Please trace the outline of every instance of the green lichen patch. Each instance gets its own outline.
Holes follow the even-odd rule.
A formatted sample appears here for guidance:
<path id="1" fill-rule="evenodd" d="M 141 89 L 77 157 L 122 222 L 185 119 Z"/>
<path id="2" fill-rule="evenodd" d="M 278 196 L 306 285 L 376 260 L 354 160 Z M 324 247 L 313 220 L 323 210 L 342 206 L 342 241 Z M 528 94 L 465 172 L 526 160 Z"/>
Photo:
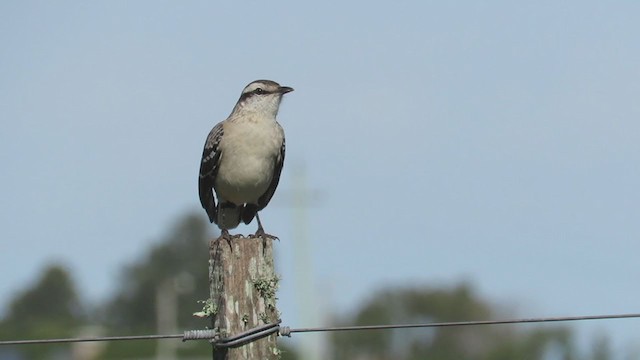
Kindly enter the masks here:
<path id="1" fill-rule="evenodd" d="M 270 324 L 271 322 L 267 313 L 263 312 L 262 312 L 258 314 L 259 319 L 265 324 Z"/>
<path id="2" fill-rule="evenodd" d="M 277 357 L 277 359 L 281 359 L 282 355 L 282 351 L 276 347 L 271 347 L 270 349 L 273 355 Z"/>
<path id="3" fill-rule="evenodd" d="M 203 307 L 201 311 L 193 313 L 193 316 L 201 318 L 211 317 L 217 314 L 218 310 L 217 307 L 210 298 L 209 299 L 203 300 L 198 300 L 197 303 L 199 303 L 203 304 Z"/>
<path id="4" fill-rule="evenodd" d="M 277 298 L 275 297 L 279 284 L 280 279 L 278 276 L 274 276 L 270 278 L 259 278 L 254 281 L 254 286 L 259 293 L 260 296 L 264 298 L 266 302 L 274 302 Z"/>

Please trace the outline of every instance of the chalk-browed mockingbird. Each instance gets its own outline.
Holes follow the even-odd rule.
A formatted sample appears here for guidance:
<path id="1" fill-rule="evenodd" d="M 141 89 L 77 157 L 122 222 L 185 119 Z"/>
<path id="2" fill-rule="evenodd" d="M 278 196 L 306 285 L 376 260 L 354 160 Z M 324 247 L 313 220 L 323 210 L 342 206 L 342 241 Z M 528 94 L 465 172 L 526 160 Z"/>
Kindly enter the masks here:
<path id="1" fill-rule="evenodd" d="M 202 206 L 206 211 L 210 221 L 218 225 L 222 232 L 222 236 L 229 239 L 228 230 L 237 227 L 241 221 L 248 225 L 256 217 L 258 224 L 257 236 L 274 237 L 265 233 L 257 213 L 266 207 L 276 190 L 282 169 L 285 155 L 285 141 L 284 132 L 276 119 L 282 96 L 294 90 L 270 80 L 257 80 L 247 85 L 229 117 L 215 126 L 208 135 L 203 152 L 199 176 L 199 195 Z"/>

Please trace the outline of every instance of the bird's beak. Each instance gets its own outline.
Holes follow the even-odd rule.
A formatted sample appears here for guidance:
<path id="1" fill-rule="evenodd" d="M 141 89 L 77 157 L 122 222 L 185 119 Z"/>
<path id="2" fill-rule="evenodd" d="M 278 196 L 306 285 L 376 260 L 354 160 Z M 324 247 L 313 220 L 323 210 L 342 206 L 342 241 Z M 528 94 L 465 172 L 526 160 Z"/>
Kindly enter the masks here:
<path id="1" fill-rule="evenodd" d="M 281 86 L 278 88 L 278 92 L 281 92 L 279 93 L 284 94 L 294 91 L 294 89 L 290 87 L 285 86 Z"/>

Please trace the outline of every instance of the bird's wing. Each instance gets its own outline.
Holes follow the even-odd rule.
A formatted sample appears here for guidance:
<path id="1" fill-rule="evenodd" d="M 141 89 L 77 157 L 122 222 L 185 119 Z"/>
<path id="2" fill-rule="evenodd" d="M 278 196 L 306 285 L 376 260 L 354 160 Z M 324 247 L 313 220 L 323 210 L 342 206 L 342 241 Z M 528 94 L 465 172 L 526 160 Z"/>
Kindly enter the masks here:
<path id="1" fill-rule="evenodd" d="M 266 192 L 259 198 L 258 203 L 258 211 L 262 210 L 267 206 L 275 192 L 278 185 L 284 162 L 285 154 L 285 141 L 284 134 L 281 128 L 279 129 L 283 134 L 282 139 L 283 139 L 281 147 L 279 152 L 275 159 L 274 172 L 271 182 Z"/>
<path id="2" fill-rule="evenodd" d="M 217 211 L 216 202 L 213 191 L 213 188 L 218 171 L 221 155 L 221 151 L 219 145 L 223 135 L 223 122 L 216 125 L 211 131 L 208 136 L 204 147 L 199 174 L 199 195 L 202 206 L 207 212 L 209 219 L 212 223 L 217 221 Z"/>

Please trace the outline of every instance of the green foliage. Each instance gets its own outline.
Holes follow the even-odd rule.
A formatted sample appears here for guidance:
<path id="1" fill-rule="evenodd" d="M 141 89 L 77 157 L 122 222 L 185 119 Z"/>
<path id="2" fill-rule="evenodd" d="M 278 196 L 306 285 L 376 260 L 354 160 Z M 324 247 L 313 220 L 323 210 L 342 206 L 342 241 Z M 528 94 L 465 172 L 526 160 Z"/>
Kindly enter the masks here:
<path id="1" fill-rule="evenodd" d="M 47 268 L 33 287 L 16 296 L 9 306 L 8 316 L 5 320 L 5 324 L 13 326 L 14 331 L 21 332 L 36 327 L 40 327 L 44 318 L 48 324 L 60 326 L 60 328 L 71 327 L 79 323 L 82 316 L 82 311 L 75 287 L 67 270 L 59 265 L 52 265 Z"/>
<path id="2" fill-rule="evenodd" d="M 510 325 L 459 327 L 330 333 L 331 359 L 409 360 L 426 359 L 451 360 L 479 359 L 484 360 L 541 359 L 550 358 L 568 360 L 580 359 L 605 360 L 612 358 L 608 338 L 603 335 L 596 339 L 592 348 L 583 356 L 578 355 L 572 343 L 572 333 L 568 328 L 556 326 Z M 157 334 L 157 303 L 160 289 L 167 286 L 175 291 L 177 330 L 206 328 L 211 320 L 206 316 L 216 310 L 211 302 L 198 303 L 196 299 L 209 299 L 208 280 L 208 225 L 200 216 L 187 215 L 142 258 L 124 269 L 118 291 L 106 305 L 100 316 L 90 320 L 100 323 L 108 332 L 101 335 Z M 481 320 L 509 317 L 491 304 L 478 296 L 467 283 L 449 288 L 422 287 L 398 288 L 377 292 L 352 315 L 344 317 L 338 325 L 354 325 Z M 77 336 L 79 327 L 87 324 L 88 320 L 70 274 L 62 265 L 50 265 L 34 284 L 15 296 L 7 308 L 7 315 L 0 322 L 0 339 L 51 338 Z M 98 359 L 126 359 L 155 358 L 158 341 L 121 341 L 108 343 Z M 0 349 L 0 357 L 17 355 L 29 359 L 70 358 L 69 345 L 39 345 L 9 349 Z M 211 345 L 205 341 L 182 343 L 177 350 L 177 358 L 211 358 Z M 279 278 L 265 278 L 254 281 L 255 288 L 265 299 L 275 299 Z M 302 358 L 281 340 L 277 350 L 282 360 L 293 360 Z M 201 307 L 204 318 L 191 316 Z"/>
<path id="3" fill-rule="evenodd" d="M 611 348 L 608 337 L 603 334 L 600 334 L 593 343 L 593 347 L 592 351 L 591 360 L 609 360 L 613 358 L 610 354 Z"/>
<path id="4" fill-rule="evenodd" d="M 203 328 L 203 323 L 190 315 L 199 308 L 196 299 L 208 299 L 208 244 L 207 225 L 200 216 L 190 215 L 184 218 L 171 230 L 169 234 L 156 245 L 141 259 L 125 268 L 121 277 L 120 289 L 107 305 L 105 321 L 115 331 L 135 332 L 148 331 L 156 328 L 156 294 L 160 286 L 166 281 L 176 282 L 176 287 L 182 287 L 186 289 L 178 289 L 179 326 L 187 328 Z"/>
<path id="5" fill-rule="evenodd" d="M 302 359 L 298 353 L 292 348 L 291 347 L 286 345 L 287 344 L 282 344 L 282 341 L 279 341 L 278 348 L 279 353 L 280 357 L 280 360 L 297 360 Z"/>
<path id="6" fill-rule="evenodd" d="M 125 268 L 121 280 L 120 289 L 107 305 L 104 320 L 111 333 L 117 334 L 141 334 L 157 332 L 157 303 L 158 291 L 164 286 L 175 293 L 177 308 L 177 321 L 176 325 L 178 329 L 203 329 L 209 325 L 209 320 L 196 317 L 191 315 L 203 306 L 196 300 L 209 298 L 208 279 L 208 243 L 210 239 L 207 230 L 209 226 L 199 215 L 187 215 L 156 245 L 141 259 Z M 105 358 L 110 359 L 149 357 L 155 355 L 156 341 L 148 341 L 144 343 L 129 344 L 124 342 L 114 342 L 109 344 Z M 194 343 L 179 347 L 179 354 L 210 354 L 211 348 L 207 342 Z"/>
<path id="7" fill-rule="evenodd" d="M 74 336 L 75 329 L 85 321 L 82 307 L 73 282 L 69 273 L 63 266 L 55 264 L 47 267 L 35 284 L 15 296 L 8 307 L 7 315 L 0 324 L 0 336 L 4 339 L 56 338 Z M 43 359 L 48 358 L 54 354 L 64 354 L 69 352 L 69 345 L 40 345 L 36 346 L 24 347 L 16 350 L 30 359 Z"/>
<path id="8" fill-rule="evenodd" d="M 517 331 L 516 327 L 505 325 L 487 327 L 455 327 L 346 332 L 332 334 L 331 339 L 333 346 L 333 359 L 347 359 L 362 358 L 379 360 L 394 359 L 406 360 L 423 359 L 455 360 L 472 359 L 497 360 L 526 359 L 543 359 L 551 347 L 566 360 L 573 359 L 574 350 L 572 346 L 570 333 L 567 329 L 559 327 L 548 327 Z M 496 314 L 497 310 L 476 295 L 470 286 L 463 284 L 450 289 L 413 288 L 384 291 L 375 294 L 353 317 L 338 325 L 365 325 L 403 323 L 439 322 L 492 319 Z"/>

